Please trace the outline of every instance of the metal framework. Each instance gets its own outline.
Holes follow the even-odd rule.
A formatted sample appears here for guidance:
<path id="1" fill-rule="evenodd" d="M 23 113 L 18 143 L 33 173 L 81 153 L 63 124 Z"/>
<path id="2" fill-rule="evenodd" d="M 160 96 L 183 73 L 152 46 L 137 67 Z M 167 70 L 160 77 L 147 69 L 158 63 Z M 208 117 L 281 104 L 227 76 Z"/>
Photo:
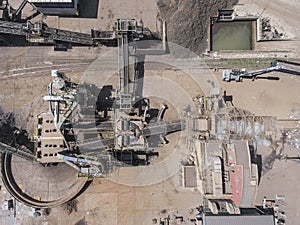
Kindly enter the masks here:
<path id="1" fill-rule="evenodd" d="M 268 136 L 273 133 L 276 129 L 275 124 L 275 118 L 270 116 L 257 116 L 245 110 L 237 108 L 238 107 L 227 107 L 223 109 L 217 113 L 213 113 L 211 118 L 212 120 L 212 134 L 218 139 L 224 138 L 229 139 L 233 138 L 235 139 L 242 138 L 240 139 L 252 138 L 256 136 Z"/>

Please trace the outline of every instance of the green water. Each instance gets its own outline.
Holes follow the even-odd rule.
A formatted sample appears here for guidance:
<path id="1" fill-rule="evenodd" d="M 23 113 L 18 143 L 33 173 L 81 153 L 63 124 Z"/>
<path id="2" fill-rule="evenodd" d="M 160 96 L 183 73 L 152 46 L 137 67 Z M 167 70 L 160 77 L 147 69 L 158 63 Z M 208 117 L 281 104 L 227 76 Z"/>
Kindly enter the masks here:
<path id="1" fill-rule="evenodd" d="M 220 22 L 216 23 L 212 26 L 213 32 L 212 45 L 212 49 L 213 51 L 224 50 L 252 50 L 252 22 L 250 21 L 245 21 L 239 22 L 241 21 L 236 21 L 234 22 Z"/>

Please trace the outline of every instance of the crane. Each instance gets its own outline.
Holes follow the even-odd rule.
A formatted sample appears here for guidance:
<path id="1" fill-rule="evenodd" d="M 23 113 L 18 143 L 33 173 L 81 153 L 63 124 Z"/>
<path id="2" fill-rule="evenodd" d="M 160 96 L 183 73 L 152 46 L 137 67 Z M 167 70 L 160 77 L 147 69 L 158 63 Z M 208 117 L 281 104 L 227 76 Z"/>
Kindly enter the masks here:
<path id="1" fill-rule="evenodd" d="M 260 77 L 260 75 L 268 73 L 275 71 L 292 74 L 296 75 L 300 75 L 300 67 L 299 69 L 300 64 L 295 62 L 291 62 L 282 60 L 275 60 L 271 62 L 271 66 L 268 68 L 249 71 L 245 69 L 230 69 L 224 70 L 222 75 L 223 81 L 229 82 L 234 81 L 238 82 L 242 82 L 243 79 L 252 79 L 253 81 L 257 79 L 278 80 L 279 80 L 279 77 L 270 76 L 266 77 Z"/>

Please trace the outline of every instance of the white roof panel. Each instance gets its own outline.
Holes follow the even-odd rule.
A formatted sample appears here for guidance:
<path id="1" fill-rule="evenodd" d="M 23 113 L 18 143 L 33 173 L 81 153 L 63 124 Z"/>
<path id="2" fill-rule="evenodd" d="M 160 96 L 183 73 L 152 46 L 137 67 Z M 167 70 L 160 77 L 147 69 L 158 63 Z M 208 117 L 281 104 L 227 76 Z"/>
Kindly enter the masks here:
<path id="1" fill-rule="evenodd" d="M 204 225 L 274 225 L 274 217 L 271 215 L 239 215 L 235 216 L 231 215 L 227 216 L 207 216 L 206 214 L 205 218 Z"/>

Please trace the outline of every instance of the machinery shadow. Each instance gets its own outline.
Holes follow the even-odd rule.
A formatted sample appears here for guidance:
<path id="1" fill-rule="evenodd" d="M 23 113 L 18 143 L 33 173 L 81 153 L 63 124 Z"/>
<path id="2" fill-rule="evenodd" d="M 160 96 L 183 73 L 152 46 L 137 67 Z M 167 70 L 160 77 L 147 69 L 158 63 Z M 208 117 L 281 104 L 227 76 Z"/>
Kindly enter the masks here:
<path id="1" fill-rule="evenodd" d="M 99 0 L 80 0 L 79 13 L 79 17 L 82 18 L 97 18 L 98 14 L 98 12 Z"/>
<path id="2" fill-rule="evenodd" d="M 28 46 L 28 42 L 27 42 L 25 37 L 15 35 L 5 34 L 1 34 L 0 37 L 0 47 L 6 46 L 10 46 L 10 47 L 14 46 L 17 47 L 21 47 Z"/>
<path id="3" fill-rule="evenodd" d="M 251 163 L 255 164 L 257 165 L 258 173 L 258 186 L 259 184 L 261 179 L 262 173 L 262 168 L 263 170 L 262 166 L 263 164 L 262 159 L 262 155 L 257 154 L 256 155 L 255 150 L 253 145 L 249 145 L 250 155 L 251 159 Z"/>
<path id="4" fill-rule="evenodd" d="M 100 113 L 103 115 L 97 119 L 99 120 L 96 120 L 96 125 L 99 125 L 100 123 L 100 122 L 108 120 L 108 112 L 112 110 L 114 102 L 115 99 L 113 98 L 112 97 L 113 86 L 111 85 L 106 85 L 102 87 L 99 94 L 97 98 L 96 107 L 96 114 Z"/>

